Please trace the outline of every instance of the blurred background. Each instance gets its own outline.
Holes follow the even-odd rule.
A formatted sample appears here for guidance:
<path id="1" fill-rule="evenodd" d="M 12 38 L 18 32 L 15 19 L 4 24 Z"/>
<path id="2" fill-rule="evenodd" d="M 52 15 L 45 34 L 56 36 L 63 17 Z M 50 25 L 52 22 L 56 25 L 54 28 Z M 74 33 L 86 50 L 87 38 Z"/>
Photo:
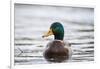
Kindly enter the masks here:
<path id="1" fill-rule="evenodd" d="M 15 65 L 20 65 L 27 64 L 25 65 L 38 64 L 47 64 L 48 62 L 44 59 L 43 54 L 43 52 L 45 48 L 47 43 L 53 40 L 53 36 L 51 36 L 47 38 L 42 38 L 42 35 L 49 30 L 50 25 L 54 22 L 61 22 L 63 25 L 65 30 L 65 34 L 64 39 L 65 41 L 71 43 L 71 45 L 73 52 L 72 56 L 70 60 L 64 63 L 79 62 L 85 62 L 89 61 L 93 62 L 94 60 L 94 8 L 84 7 L 79 7 L 61 6 L 57 6 L 43 5 L 25 4 L 21 4 L 15 3 L 14 12 L 14 18 L 15 24 L 14 26 L 15 30 L 14 35 L 15 40 L 14 53 L 15 59 L 14 57 L 15 63 Z"/>

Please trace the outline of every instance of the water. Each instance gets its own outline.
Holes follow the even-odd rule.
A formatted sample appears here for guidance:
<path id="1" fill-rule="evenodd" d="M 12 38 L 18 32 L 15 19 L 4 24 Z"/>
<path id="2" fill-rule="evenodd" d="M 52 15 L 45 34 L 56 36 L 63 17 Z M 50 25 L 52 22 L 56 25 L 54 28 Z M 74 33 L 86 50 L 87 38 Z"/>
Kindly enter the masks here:
<path id="1" fill-rule="evenodd" d="M 94 9 L 92 8 L 73 7 L 69 7 L 53 6 L 43 6 L 37 5 L 19 4 L 15 4 L 15 43 L 14 50 L 15 48 L 14 54 L 15 52 L 15 65 L 23 65 L 40 64 L 47 64 L 48 62 L 44 59 L 43 54 L 43 52 L 48 42 L 52 41 L 53 40 L 53 36 L 51 36 L 47 38 L 43 39 L 42 36 L 44 33 L 45 32 L 49 30 L 50 25 L 54 22 L 61 22 L 63 25 L 65 30 L 65 34 L 64 39 L 65 41 L 71 43 L 72 51 L 73 51 L 72 56 L 70 60 L 64 63 L 77 62 L 81 62 L 94 61 Z"/>

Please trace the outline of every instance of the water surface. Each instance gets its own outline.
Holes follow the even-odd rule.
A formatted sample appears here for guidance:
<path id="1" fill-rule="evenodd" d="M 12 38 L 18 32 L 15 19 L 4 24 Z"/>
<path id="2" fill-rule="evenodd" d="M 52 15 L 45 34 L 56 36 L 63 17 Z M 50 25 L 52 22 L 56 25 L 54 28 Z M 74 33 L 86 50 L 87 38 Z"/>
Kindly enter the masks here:
<path id="1" fill-rule="evenodd" d="M 64 39 L 65 41 L 71 43 L 72 51 L 73 51 L 72 56 L 70 60 L 64 63 L 77 62 L 83 62 L 94 61 L 94 9 L 92 8 L 79 7 L 55 6 L 37 5 L 19 4 L 15 4 L 15 33 L 14 31 L 15 37 L 15 49 L 14 54 L 15 58 L 15 65 L 23 65 L 40 64 L 47 64 L 48 62 L 44 59 L 43 54 L 43 52 L 48 42 L 52 41 L 53 40 L 53 36 L 51 36 L 47 38 L 43 39 L 42 36 L 44 33 L 45 32 L 49 30 L 50 25 L 54 22 L 61 22 L 63 25 L 65 30 L 65 34 Z"/>

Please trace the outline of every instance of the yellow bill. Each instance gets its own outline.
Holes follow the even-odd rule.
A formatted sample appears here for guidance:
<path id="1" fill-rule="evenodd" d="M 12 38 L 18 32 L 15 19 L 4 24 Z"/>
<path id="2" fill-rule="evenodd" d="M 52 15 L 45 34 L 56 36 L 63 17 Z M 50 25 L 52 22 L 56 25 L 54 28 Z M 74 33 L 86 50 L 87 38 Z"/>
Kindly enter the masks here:
<path id="1" fill-rule="evenodd" d="M 47 36 L 53 35 L 52 29 L 51 29 L 41 37 L 45 38 L 43 37 L 49 37 Z"/>

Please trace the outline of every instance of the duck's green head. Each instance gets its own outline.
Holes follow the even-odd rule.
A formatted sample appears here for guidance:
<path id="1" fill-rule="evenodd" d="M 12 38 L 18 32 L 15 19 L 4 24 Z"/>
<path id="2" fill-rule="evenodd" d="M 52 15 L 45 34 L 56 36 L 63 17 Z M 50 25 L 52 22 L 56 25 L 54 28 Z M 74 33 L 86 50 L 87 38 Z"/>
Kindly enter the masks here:
<path id="1" fill-rule="evenodd" d="M 50 29 L 47 33 L 43 35 L 43 37 L 47 37 L 51 35 L 54 35 L 54 38 L 58 40 L 63 40 L 64 36 L 64 29 L 62 24 L 58 22 L 54 22 L 50 27 Z"/>

